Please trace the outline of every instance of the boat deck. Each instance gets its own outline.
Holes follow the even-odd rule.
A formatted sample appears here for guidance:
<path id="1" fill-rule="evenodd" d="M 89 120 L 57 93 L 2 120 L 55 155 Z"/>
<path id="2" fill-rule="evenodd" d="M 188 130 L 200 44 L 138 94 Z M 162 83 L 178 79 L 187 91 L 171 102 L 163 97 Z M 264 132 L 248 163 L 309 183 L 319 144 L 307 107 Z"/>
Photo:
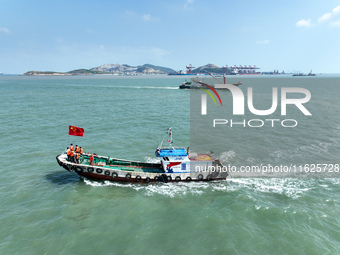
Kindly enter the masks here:
<path id="1" fill-rule="evenodd" d="M 190 153 L 189 157 L 190 159 L 190 161 L 214 161 L 213 155 L 208 153 L 204 154 Z"/>
<path id="2" fill-rule="evenodd" d="M 125 171 L 137 172 L 160 173 L 164 173 L 164 170 L 162 168 L 160 163 L 150 163 L 134 161 L 131 161 L 119 159 L 112 159 L 108 157 L 96 156 L 95 155 L 94 160 L 92 164 L 90 162 L 90 155 L 86 154 L 85 154 L 80 161 L 80 165 L 91 167 L 91 166 L 96 167 L 100 167 L 104 169 L 118 170 Z"/>

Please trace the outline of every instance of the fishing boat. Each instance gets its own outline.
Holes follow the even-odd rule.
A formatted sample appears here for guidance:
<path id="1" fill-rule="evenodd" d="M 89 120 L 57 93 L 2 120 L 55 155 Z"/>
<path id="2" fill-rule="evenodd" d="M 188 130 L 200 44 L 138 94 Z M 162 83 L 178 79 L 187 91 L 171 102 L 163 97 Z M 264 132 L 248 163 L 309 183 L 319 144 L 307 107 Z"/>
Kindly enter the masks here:
<path id="1" fill-rule="evenodd" d="M 66 170 L 70 172 L 74 171 L 79 175 L 87 178 L 99 180 L 105 180 L 121 182 L 143 183 L 158 182 L 178 182 L 183 181 L 187 182 L 194 181 L 206 181 L 226 179 L 228 172 L 219 159 L 215 159 L 212 152 L 206 153 L 189 153 L 189 148 L 174 148 L 172 138 L 172 128 L 167 128 L 167 134 L 171 137 L 167 140 L 169 147 L 163 147 L 163 139 L 159 147 L 156 148 L 155 155 L 160 161 L 159 163 L 153 163 L 127 160 L 108 157 L 90 153 L 84 153 L 81 158 L 79 164 L 69 161 L 66 151 L 56 157 L 58 164 Z"/>
<path id="2" fill-rule="evenodd" d="M 194 87 L 190 85 L 193 83 L 190 81 L 185 80 L 179 87 L 181 89 L 190 89 Z M 199 88 L 199 86 L 196 87 Z"/>
<path id="3" fill-rule="evenodd" d="M 316 74 L 313 74 L 312 71 L 312 69 L 308 74 L 307 76 L 316 76 Z"/>
<path id="4" fill-rule="evenodd" d="M 181 89 L 202 89 L 206 88 L 206 83 L 203 82 L 196 77 L 196 78 L 189 79 L 191 80 L 189 81 L 185 80 L 179 87 Z M 207 73 L 211 76 L 216 80 L 217 80 L 219 84 L 226 84 L 226 78 L 227 77 L 223 76 L 223 83 L 219 80 L 213 75 L 209 73 Z M 242 82 L 241 81 L 234 83 L 228 85 L 230 85 L 238 86 L 242 85 Z M 213 88 L 218 89 L 226 89 L 224 88 L 218 88 L 214 86 L 216 85 L 211 85 Z"/>

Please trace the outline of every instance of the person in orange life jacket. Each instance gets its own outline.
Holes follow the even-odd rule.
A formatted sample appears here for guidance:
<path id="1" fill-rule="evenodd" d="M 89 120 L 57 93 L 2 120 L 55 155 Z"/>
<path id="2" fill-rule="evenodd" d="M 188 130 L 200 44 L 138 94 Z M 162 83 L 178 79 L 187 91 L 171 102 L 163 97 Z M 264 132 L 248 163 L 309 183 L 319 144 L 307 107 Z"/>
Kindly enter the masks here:
<path id="1" fill-rule="evenodd" d="M 94 156 L 95 155 L 91 154 L 90 159 L 90 165 L 93 165 L 94 160 Z"/>
<path id="2" fill-rule="evenodd" d="M 70 157 L 71 151 L 68 146 L 67 149 L 67 161 L 70 161 Z"/>
<path id="3" fill-rule="evenodd" d="M 83 153 L 83 150 L 81 146 L 80 148 L 80 155 L 84 154 Z"/>
<path id="4" fill-rule="evenodd" d="M 70 150 L 73 151 L 74 151 L 74 147 L 72 143 L 70 146 Z"/>
<path id="5" fill-rule="evenodd" d="M 70 158 L 71 162 L 76 162 L 74 160 L 75 152 L 72 150 L 71 149 Z"/>
<path id="6" fill-rule="evenodd" d="M 79 153 L 80 151 L 80 147 L 79 149 L 78 145 L 76 145 L 75 150 L 76 153 Z"/>
<path id="7" fill-rule="evenodd" d="M 76 153 L 75 156 L 76 163 L 79 164 L 79 153 Z"/>

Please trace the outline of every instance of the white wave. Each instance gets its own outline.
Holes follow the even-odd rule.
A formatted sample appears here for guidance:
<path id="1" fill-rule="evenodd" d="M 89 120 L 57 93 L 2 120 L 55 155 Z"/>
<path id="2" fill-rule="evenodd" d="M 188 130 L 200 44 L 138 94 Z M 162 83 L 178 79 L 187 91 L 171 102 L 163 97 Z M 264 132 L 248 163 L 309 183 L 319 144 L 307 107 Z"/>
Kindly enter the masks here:
<path id="1" fill-rule="evenodd" d="M 96 181 L 85 178 L 83 178 L 83 179 L 85 183 L 86 184 L 93 187 L 105 187 L 112 186 L 126 188 L 132 188 L 136 190 L 139 190 L 143 188 L 143 187 L 136 184 L 128 183 L 127 184 L 123 183 L 107 181 Z"/>
<path id="2" fill-rule="evenodd" d="M 182 196 L 189 194 L 196 195 L 200 195 L 204 193 L 207 189 L 211 187 L 211 183 L 213 185 L 216 183 L 196 182 L 192 182 L 188 183 L 184 182 L 176 183 L 151 183 L 146 185 L 142 184 L 126 183 L 128 184 L 115 182 L 105 181 L 101 182 L 95 181 L 85 178 L 83 178 L 86 185 L 94 187 L 105 187 L 112 186 L 116 187 L 133 189 L 137 191 L 144 191 L 146 196 L 152 196 L 157 194 L 169 197 Z M 218 187 L 212 189 L 214 190 L 225 190 L 226 188 L 216 186 Z"/>
<path id="3" fill-rule="evenodd" d="M 139 86 L 141 87 L 137 87 L 135 88 L 142 89 L 161 89 L 170 90 L 179 89 L 179 87 L 159 87 L 145 86 Z"/>
<path id="4" fill-rule="evenodd" d="M 228 151 L 226 152 L 222 152 L 219 157 L 219 159 L 223 162 L 228 162 L 235 157 L 236 153 L 233 151 Z"/>
<path id="5" fill-rule="evenodd" d="M 256 159 L 251 157 L 249 158 L 247 158 L 246 161 L 248 164 L 255 164 L 256 163 Z"/>
<path id="6" fill-rule="evenodd" d="M 113 87 L 110 88 L 116 88 L 133 89 L 155 89 L 168 90 L 172 90 L 179 89 L 179 87 L 165 87 L 149 86 L 117 86 Z"/>
<path id="7" fill-rule="evenodd" d="M 146 195 L 151 196 L 155 194 L 158 194 L 171 197 L 179 196 L 183 196 L 188 194 L 197 195 L 201 195 L 205 192 L 211 187 L 209 183 L 203 182 L 191 182 L 189 183 L 183 182 L 179 183 L 171 183 L 150 185 L 146 187 L 147 192 Z"/>
<path id="8" fill-rule="evenodd" d="M 212 190 L 215 191 L 227 191 L 228 188 L 227 183 L 226 181 L 216 181 L 211 184 L 213 184 L 212 186 Z"/>
<path id="9" fill-rule="evenodd" d="M 117 86 L 111 85 L 99 84 L 95 86 L 97 87 L 95 88 L 103 88 L 122 89 L 120 88 L 127 89 L 157 89 L 170 90 L 179 89 L 179 86 L 174 87 L 170 87 L 152 86 L 127 86 L 129 85 L 123 86 Z M 83 85 L 75 84 L 63 84 L 71 87 L 93 87 L 93 85 L 87 85 L 81 84 Z"/>
<path id="10" fill-rule="evenodd" d="M 207 192 L 223 192 L 227 193 L 240 191 L 242 190 L 251 191 L 248 194 L 249 199 L 256 201 L 256 199 L 252 197 L 252 192 L 284 195 L 293 199 L 297 199 L 306 195 L 307 192 L 318 187 L 328 184 L 339 184 L 340 180 L 336 179 L 328 179 L 323 181 L 326 183 L 316 183 L 319 179 L 291 179 L 287 178 L 283 179 L 275 178 L 262 179 L 256 178 L 233 178 L 223 181 L 201 182 L 160 183 L 141 184 L 131 183 L 122 183 L 106 181 L 101 182 L 89 180 L 90 179 L 83 178 L 85 183 L 93 187 L 104 187 L 113 186 L 115 187 L 132 189 L 140 192 L 144 192 L 146 196 L 160 195 L 168 197 L 172 197 L 190 195 L 201 195 Z"/>
<path id="11" fill-rule="evenodd" d="M 330 142 L 323 142 L 313 143 L 296 147 L 288 148 L 284 150 L 277 150 L 270 153 L 269 156 L 270 156 L 275 159 L 291 159 L 305 157 L 306 155 L 315 154 L 324 154 L 329 152 L 329 148 L 330 146 L 334 146 L 334 144 L 339 144 L 340 139 L 334 138 L 330 138 Z"/>
<path id="12" fill-rule="evenodd" d="M 307 192 L 315 187 L 315 179 L 291 179 L 287 178 L 283 179 L 276 178 L 262 179 L 255 178 L 251 179 L 245 178 L 235 178 L 227 180 L 229 184 L 228 189 L 230 190 L 237 191 L 241 189 L 253 190 L 258 192 L 267 193 L 271 193 L 285 195 L 291 198 L 296 199 L 302 196 Z"/>

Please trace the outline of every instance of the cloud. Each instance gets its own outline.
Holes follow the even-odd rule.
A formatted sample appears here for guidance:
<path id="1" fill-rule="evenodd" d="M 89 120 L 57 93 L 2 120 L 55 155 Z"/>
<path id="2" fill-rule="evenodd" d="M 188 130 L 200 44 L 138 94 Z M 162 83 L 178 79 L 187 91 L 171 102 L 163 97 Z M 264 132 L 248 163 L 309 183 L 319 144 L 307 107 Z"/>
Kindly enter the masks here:
<path id="1" fill-rule="evenodd" d="M 311 19 L 306 20 L 304 19 L 301 20 L 295 23 L 297 24 L 294 24 L 298 27 L 310 27 L 312 26 Z"/>
<path id="2" fill-rule="evenodd" d="M 125 12 L 125 17 L 130 18 L 131 17 L 135 17 L 136 15 L 136 13 L 132 11 L 128 10 Z"/>
<path id="3" fill-rule="evenodd" d="M 333 9 L 333 13 L 336 14 L 340 13 L 340 6 L 338 6 Z"/>
<path id="4" fill-rule="evenodd" d="M 184 6 L 185 9 L 190 7 L 194 2 L 194 0 L 187 0 Z"/>
<path id="5" fill-rule="evenodd" d="M 160 19 L 156 17 L 154 17 L 149 14 L 145 14 L 141 16 L 141 19 L 146 22 L 155 21 L 159 21 Z"/>
<path id="6" fill-rule="evenodd" d="M 332 26 L 339 26 L 340 20 L 340 6 L 334 7 L 331 13 L 326 13 L 322 15 L 322 16 L 318 18 L 318 23 L 321 24 L 328 24 Z"/>
<path id="7" fill-rule="evenodd" d="M 8 34 L 10 33 L 10 30 L 6 28 L 2 27 L 0 27 L 0 32 L 2 32 Z"/>
<path id="8" fill-rule="evenodd" d="M 340 5 L 334 8 L 333 8 L 332 12 L 329 12 L 324 14 L 318 18 L 317 23 L 319 25 L 328 25 L 332 27 L 340 27 Z M 311 19 L 303 19 L 299 21 L 294 24 L 298 27 L 311 27 L 315 25 L 315 23 L 313 24 Z"/>
<path id="9" fill-rule="evenodd" d="M 269 40 L 267 39 L 263 40 L 259 40 L 255 42 L 258 44 L 269 44 Z"/>
<path id="10" fill-rule="evenodd" d="M 149 14 L 145 14 L 142 16 L 142 20 L 146 21 L 150 21 L 151 19 L 151 15 Z"/>
<path id="11" fill-rule="evenodd" d="M 328 21 L 331 17 L 333 15 L 331 13 L 327 13 L 323 15 L 319 18 L 318 17 L 318 21 L 319 23 Z"/>
<path id="12" fill-rule="evenodd" d="M 145 14 L 141 15 L 135 12 L 128 10 L 122 15 L 123 18 L 130 19 L 138 19 L 147 22 L 154 21 L 158 21 L 160 20 L 156 17 L 154 17 L 149 14 Z"/>

